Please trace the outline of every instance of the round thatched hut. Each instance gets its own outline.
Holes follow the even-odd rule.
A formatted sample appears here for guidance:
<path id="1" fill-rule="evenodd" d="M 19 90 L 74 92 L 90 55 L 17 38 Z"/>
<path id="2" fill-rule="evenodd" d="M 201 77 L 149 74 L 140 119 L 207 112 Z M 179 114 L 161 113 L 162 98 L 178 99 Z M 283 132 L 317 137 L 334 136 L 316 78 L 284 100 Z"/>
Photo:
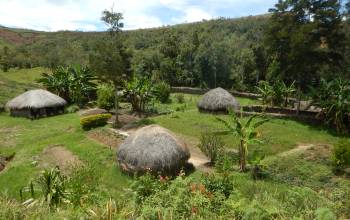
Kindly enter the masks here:
<path id="1" fill-rule="evenodd" d="M 43 117 L 64 113 L 64 106 L 68 103 L 60 97 L 45 90 L 39 89 L 35 90 L 31 90 L 24 93 L 11 100 L 6 104 L 6 108 L 9 109 L 11 116 L 20 117 L 25 117 L 33 119 Z"/>
<path id="2" fill-rule="evenodd" d="M 227 91 L 219 87 L 219 88 L 214 89 L 209 91 L 203 95 L 202 99 L 198 102 L 197 106 L 200 111 L 213 112 L 227 112 L 228 108 L 232 108 L 237 111 L 240 110 L 240 105 L 238 101 Z"/>
<path id="3" fill-rule="evenodd" d="M 189 150 L 183 142 L 179 140 L 168 130 L 156 125 L 150 125 L 152 126 L 147 126 L 136 131 L 133 135 L 128 137 L 125 141 L 119 148 L 117 154 L 117 160 L 121 169 L 126 172 L 131 173 L 136 173 L 141 174 L 148 171 L 157 174 L 176 174 L 183 168 L 190 156 Z"/>

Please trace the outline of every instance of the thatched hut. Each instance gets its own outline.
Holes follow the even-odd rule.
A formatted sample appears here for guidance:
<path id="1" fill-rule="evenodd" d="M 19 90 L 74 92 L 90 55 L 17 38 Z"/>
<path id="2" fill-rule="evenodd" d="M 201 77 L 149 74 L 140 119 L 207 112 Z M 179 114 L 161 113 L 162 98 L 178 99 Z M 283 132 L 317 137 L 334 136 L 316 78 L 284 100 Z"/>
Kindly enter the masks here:
<path id="1" fill-rule="evenodd" d="M 6 104 L 6 108 L 9 109 L 11 116 L 20 117 L 26 117 L 32 119 L 49 116 L 64 113 L 64 106 L 68 103 L 60 97 L 45 90 L 39 89 L 35 90 L 31 90 L 24 93 L 11 100 Z"/>
<path id="2" fill-rule="evenodd" d="M 227 91 L 219 87 L 215 89 L 211 90 L 203 95 L 202 99 L 198 102 L 197 106 L 200 111 L 211 112 L 227 112 L 228 108 L 232 108 L 237 111 L 240 110 L 240 105 L 238 101 Z"/>
<path id="3" fill-rule="evenodd" d="M 133 135 L 129 136 L 119 148 L 117 154 L 117 160 L 121 169 L 128 173 L 134 173 L 141 174 L 148 171 L 157 174 L 175 174 L 179 172 L 181 168 L 183 168 L 190 156 L 190 152 L 184 143 L 175 137 L 175 135 L 166 129 L 156 125 L 150 125 L 152 126 L 147 126 L 136 131 Z"/>

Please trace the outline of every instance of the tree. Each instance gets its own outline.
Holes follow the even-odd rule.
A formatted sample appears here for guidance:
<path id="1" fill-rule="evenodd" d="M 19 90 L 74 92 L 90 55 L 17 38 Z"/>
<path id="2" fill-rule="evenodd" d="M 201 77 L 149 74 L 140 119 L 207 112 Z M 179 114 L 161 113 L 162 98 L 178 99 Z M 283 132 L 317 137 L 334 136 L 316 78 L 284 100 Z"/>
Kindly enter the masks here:
<path id="1" fill-rule="evenodd" d="M 240 156 L 239 162 L 240 170 L 243 172 L 247 171 L 246 170 L 246 164 L 248 152 L 248 148 L 250 144 L 255 143 L 259 143 L 261 142 L 257 139 L 258 135 L 258 132 L 257 134 L 256 129 L 268 121 L 269 120 L 265 119 L 258 121 L 254 121 L 254 119 L 259 115 L 254 115 L 248 118 L 248 119 L 245 123 L 237 117 L 233 110 L 229 109 L 229 114 L 232 120 L 232 123 L 226 121 L 220 118 L 216 119 L 221 122 L 228 129 L 226 133 L 236 135 L 238 136 L 240 142 L 239 147 L 239 158 Z"/>
<path id="2" fill-rule="evenodd" d="M 312 0 L 293 1 L 285 0 L 280 0 L 271 11 L 273 13 L 266 31 L 265 45 L 266 43 L 269 53 L 273 58 L 274 64 L 278 64 L 279 75 L 283 81 L 290 83 L 295 80 L 298 86 L 299 90 L 308 88 L 310 81 L 319 81 L 322 70 L 326 68 L 333 70 L 330 72 L 342 72 L 344 69 L 344 49 L 345 37 L 342 32 L 342 17 L 340 9 L 340 0 L 320 0 L 316 1 Z"/>
<path id="3" fill-rule="evenodd" d="M 335 126 L 338 133 L 344 133 L 349 132 L 349 116 L 350 106 L 349 102 L 350 98 L 350 81 L 348 80 L 336 79 L 328 82 L 322 79 L 320 85 L 319 89 L 314 89 L 313 94 L 314 105 L 315 104 L 319 106 L 323 109 L 322 113 L 324 114 L 325 118 L 325 123 L 331 126 Z"/>
<path id="4" fill-rule="evenodd" d="M 67 67 L 59 66 L 53 70 L 52 74 L 50 73 L 43 73 L 41 78 L 37 81 L 43 84 L 46 89 L 54 93 L 63 98 L 69 102 L 75 103 L 81 106 L 85 104 L 89 99 L 91 93 L 95 90 L 96 86 L 93 82 L 95 79 L 95 77 L 91 71 L 86 67 L 82 67 L 78 65 Z"/>
<path id="5" fill-rule="evenodd" d="M 1 56 L 0 57 L 0 65 L 2 65 L 2 68 L 3 72 L 8 72 L 8 70 L 10 66 L 10 54 L 9 49 L 6 45 L 4 48 L 3 46 L 3 52 Z"/>
<path id="6" fill-rule="evenodd" d="M 130 61 L 131 55 L 124 45 L 123 41 L 122 30 L 124 24 L 122 23 L 123 17 L 122 13 L 116 12 L 112 8 L 110 11 L 106 10 L 102 12 L 101 20 L 105 22 L 108 27 L 109 37 L 101 39 L 97 42 L 95 50 L 90 56 L 90 66 L 100 77 L 103 80 L 109 81 L 113 83 L 115 88 L 115 118 L 114 127 L 118 127 L 119 123 L 118 119 L 119 97 L 118 89 L 123 81 L 123 79 L 130 75 Z"/>

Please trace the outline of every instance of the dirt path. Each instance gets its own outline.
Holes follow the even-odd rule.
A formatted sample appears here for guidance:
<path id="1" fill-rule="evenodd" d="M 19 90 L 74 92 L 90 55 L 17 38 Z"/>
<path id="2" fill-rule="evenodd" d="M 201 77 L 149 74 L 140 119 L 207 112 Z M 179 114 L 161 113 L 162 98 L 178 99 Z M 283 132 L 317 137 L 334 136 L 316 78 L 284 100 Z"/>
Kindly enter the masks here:
<path id="1" fill-rule="evenodd" d="M 297 147 L 292 149 L 288 151 L 283 152 L 279 154 L 278 155 L 278 156 L 285 157 L 290 155 L 294 155 L 295 154 L 304 152 L 313 147 L 315 147 L 315 145 L 311 144 L 299 144 Z"/>

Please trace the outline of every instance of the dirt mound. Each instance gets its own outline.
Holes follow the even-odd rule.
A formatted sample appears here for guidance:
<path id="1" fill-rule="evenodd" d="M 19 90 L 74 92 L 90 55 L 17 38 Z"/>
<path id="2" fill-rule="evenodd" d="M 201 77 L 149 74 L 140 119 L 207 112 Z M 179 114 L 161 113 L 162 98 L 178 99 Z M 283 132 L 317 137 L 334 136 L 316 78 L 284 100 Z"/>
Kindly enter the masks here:
<path id="1" fill-rule="evenodd" d="M 63 173 L 66 174 L 70 173 L 71 169 L 76 166 L 79 166 L 83 164 L 78 157 L 61 145 L 53 145 L 55 146 L 50 146 L 43 151 L 39 158 L 39 163 L 40 167 L 46 169 L 58 166 Z"/>

